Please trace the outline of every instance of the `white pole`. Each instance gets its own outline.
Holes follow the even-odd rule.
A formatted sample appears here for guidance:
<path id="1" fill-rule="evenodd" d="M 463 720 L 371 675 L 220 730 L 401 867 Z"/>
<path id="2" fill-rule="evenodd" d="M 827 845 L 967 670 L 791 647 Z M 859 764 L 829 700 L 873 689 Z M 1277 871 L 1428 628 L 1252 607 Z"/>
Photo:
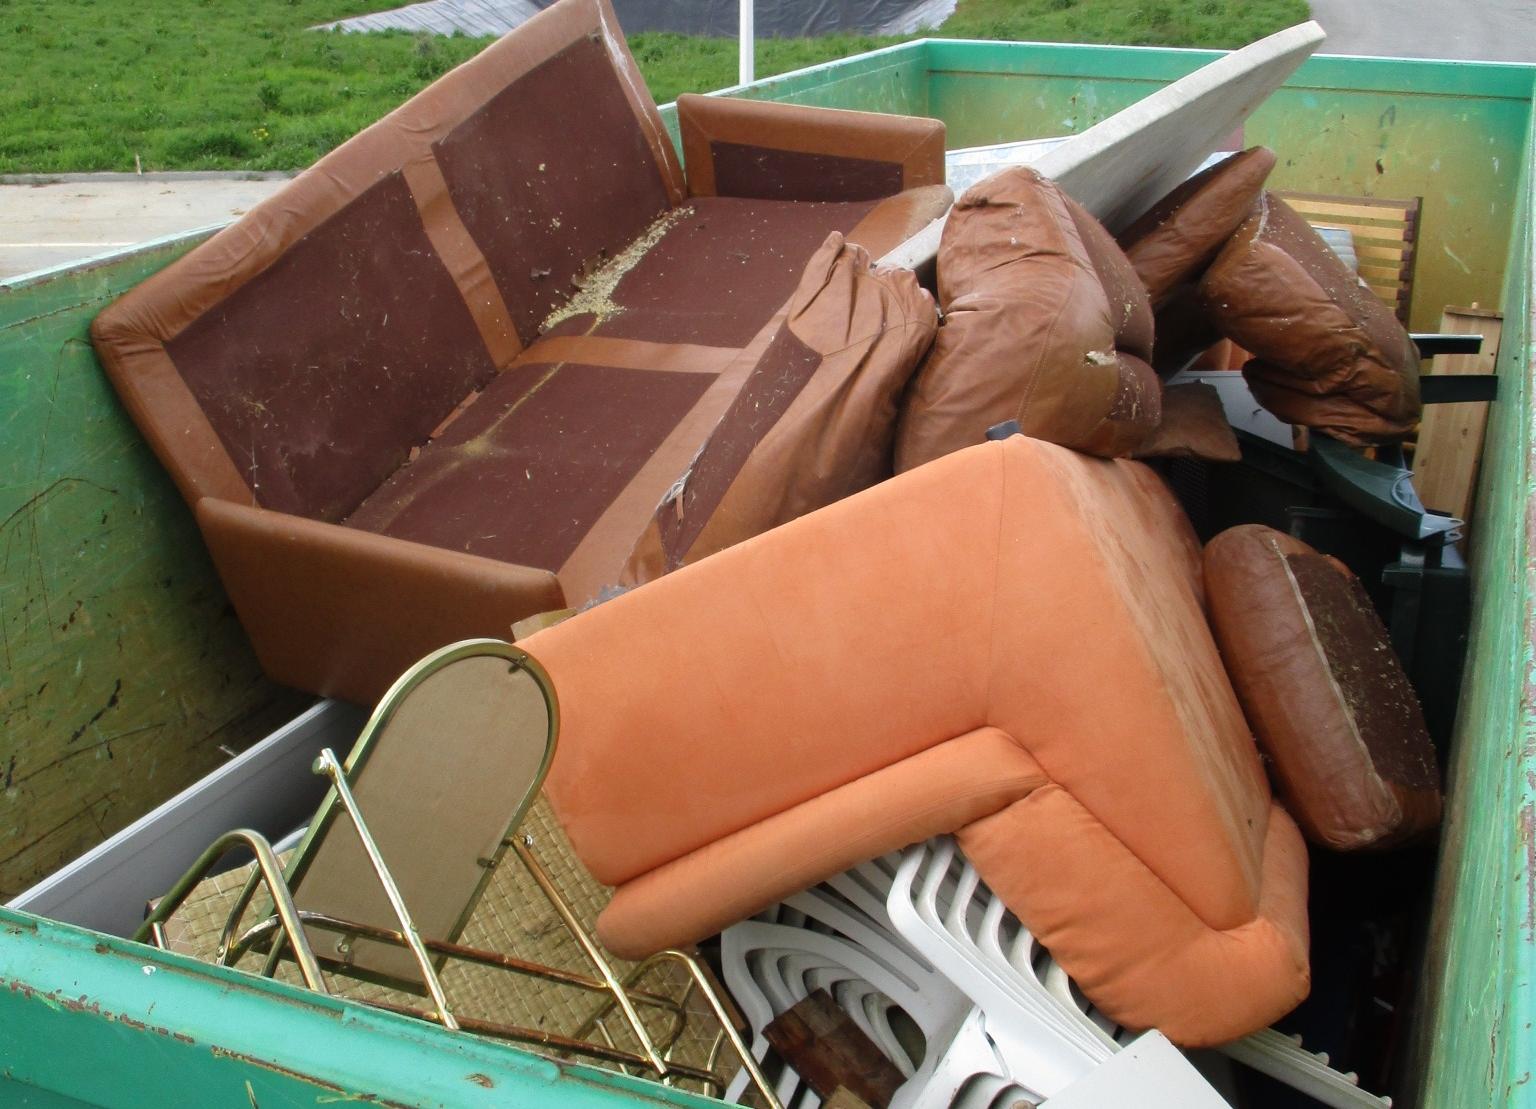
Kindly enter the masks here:
<path id="1" fill-rule="evenodd" d="M 755 78 L 755 45 L 754 0 L 739 0 L 739 52 L 738 83 L 744 85 L 753 82 Z"/>

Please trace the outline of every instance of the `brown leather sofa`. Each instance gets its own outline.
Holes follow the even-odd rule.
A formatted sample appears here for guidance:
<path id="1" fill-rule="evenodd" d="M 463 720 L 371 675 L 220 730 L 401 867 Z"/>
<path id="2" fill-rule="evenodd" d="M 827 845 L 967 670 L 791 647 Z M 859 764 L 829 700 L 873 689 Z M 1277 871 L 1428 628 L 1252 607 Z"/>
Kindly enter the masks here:
<path id="1" fill-rule="evenodd" d="M 618 887 L 597 925 L 605 945 L 626 958 L 697 940 L 850 866 L 930 836 L 952 832 L 981 875 L 1107 1015 L 1129 1027 L 1158 1027 L 1179 1044 L 1220 1043 L 1267 1025 L 1308 993 L 1305 847 L 1295 824 L 1272 799 L 1254 744 L 1204 618 L 1199 545 L 1170 493 L 1144 464 L 1095 459 L 1018 435 L 948 455 L 617 597 L 520 642 L 550 673 L 559 698 L 563 731 L 547 792 L 579 856 L 598 880 Z"/>
<path id="2" fill-rule="evenodd" d="M 605 0 L 561 0 L 317 163 L 288 187 L 102 312 L 92 337 L 123 402 L 193 508 L 236 609 L 272 677 L 317 692 L 367 702 L 423 652 L 459 637 L 506 634 L 514 619 L 589 599 L 618 577 L 661 502 L 756 376 L 781 371 L 790 345 L 791 393 L 860 365 L 801 335 L 778 341 L 806 263 L 821 249 L 848 251 L 840 268 L 878 286 L 886 324 L 918 338 L 882 344 L 884 330 L 854 339 L 914 368 L 934 324 L 933 306 L 908 273 L 872 274 L 859 249 L 881 256 L 947 209 L 941 123 L 929 120 L 694 97 L 679 102 L 686 176 Z M 742 421 L 721 481 L 772 431 L 772 420 Z M 854 440 L 891 433 L 862 423 L 827 432 Z"/>

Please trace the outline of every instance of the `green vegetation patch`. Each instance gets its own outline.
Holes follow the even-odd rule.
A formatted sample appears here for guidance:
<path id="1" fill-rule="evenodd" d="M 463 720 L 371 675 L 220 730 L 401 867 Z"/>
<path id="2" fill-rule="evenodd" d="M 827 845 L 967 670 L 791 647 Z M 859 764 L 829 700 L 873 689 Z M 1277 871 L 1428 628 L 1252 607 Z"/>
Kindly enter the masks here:
<path id="1" fill-rule="evenodd" d="M 302 168 L 483 47 L 488 40 L 395 32 L 360 34 L 309 31 L 309 26 L 388 7 L 388 0 L 140 0 L 131 6 L 116 0 L 0 0 L 0 54 L 7 74 L 0 86 L 0 173 L 134 170 L 198 169 L 283 170 Z M 1234 47 L 1308 17 L 1304 0 L 965 0 L 939 33 L 945 36 Z M 658 33 L 633 36 L 631 45 L 657 102 L 733 84 L 736 70 L 735 41 Z M 812 39 L 759 41 L 757 67 L 763 77 L 891 44 L 901 39 L 841 35 Z"/>

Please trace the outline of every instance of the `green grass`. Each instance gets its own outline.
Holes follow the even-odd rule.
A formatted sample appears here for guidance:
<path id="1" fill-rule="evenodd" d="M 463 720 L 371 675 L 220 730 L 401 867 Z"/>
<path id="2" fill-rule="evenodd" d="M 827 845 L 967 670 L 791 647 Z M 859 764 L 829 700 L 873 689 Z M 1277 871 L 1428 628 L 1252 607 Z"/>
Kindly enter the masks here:
<path id="1" fill-rule="evenodd" d="M 487 40 L 391 34 L 312 33 L 307 26 L 388 6 L 388 0 L 136 0 L 0 0 L 0 121 L 0 173 L 134 170 L 136 155 L 145 171 L 176 169 L 284 170 L 303 167 L 484 46 Z M 948 36 L 1234 47 L 1307 17 L 1305 0 L 964 0 L 940 33 Z M 630 44 L 658 102 L 735 83 L 736 43 L 671 34 L 635 35 Z M 763 77 L 899 41 L 849 35 L 815 39 L 759 41 L 757 70 Z"/>

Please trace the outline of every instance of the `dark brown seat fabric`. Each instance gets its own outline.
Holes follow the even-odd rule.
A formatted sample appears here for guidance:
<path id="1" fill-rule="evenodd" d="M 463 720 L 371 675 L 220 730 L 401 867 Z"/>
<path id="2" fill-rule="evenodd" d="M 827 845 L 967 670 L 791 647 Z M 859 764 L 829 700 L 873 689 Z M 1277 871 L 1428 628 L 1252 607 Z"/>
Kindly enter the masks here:
<path id="1" fill-rule="evenodd" d="M 1338 850 L 1388 846 L 1435 827 L 1442 807 L 1435 756 L 1415 694 L 1395 656 L 1387 633 L 1358 580 L 1343 565 L 1287 535 L 1259 525 L 1243 525 L 1217 535 L 1205 548 L 1204 576 L 1208 613 L 1219 648 L 1250 726 L 1269 761 L 1283 802 L 1311 842 Z"/>
<path id="2" fill-rule="evenodd" d="M 1210 266 L 1198 287 L 1202 305 L 1221 333 L 1255 356 L 1242 370 L 1256 400 L 1282 420 L 1322 430 L 1352 445 L 1399 442 L 1416 426 L 1420 412 L 1417 351 L 1405 330 L 1389 309 L 1352 274 L 1309 225 L 1282 200 L 1266 192 L 1256 213 L 1248 218 Z"/>
<path id="3" fill-rule="evenodd" d="M 896 444 L 896 469 L 901 472 L 982 440 L 991 426 L 1016 419 L 1026 435 L 1105 457 L 1130 454 L 1160 421 L 1159 384 L 1150 366 L 1153 324 L 1148 298 L 1123 254 L 1100 225 L 1050 181 L 1023 167 L 1003 171 L 973 186 L 959 199 L 944 229 L 938 255 L 938 289 L 945 316 L 931 354 L 918 374 L 903 409 Z"/>
<path id="4" fill-rule="evenodd" d="M 507 624 L 530 613 L 584 601 L 614 582 L 660 501 L 709 438 L 778 332 L 806 264 L 835 231 L 878 256 L 941 215 L 951 199 L 943 184 L 943 126 L 935 121 L 698 98 L 679 107 L 681 128 L 723 136 L 716 178 L 694 195 L 605 0 L 561 0 L 327 156 L 282 191 L 105 310 L 92 327 L 98 352 L 125 405 L 198 514 L 226 586 L 268 672 L 282 681 L 325 694 L 370 701 L 412 660 L 453 637 L 507 634 Z M 859 438 L 870 430 L 857 420 L 826 434 Z M 813 197 L 802 186 L 809 166 L 819 184 Z"/>

